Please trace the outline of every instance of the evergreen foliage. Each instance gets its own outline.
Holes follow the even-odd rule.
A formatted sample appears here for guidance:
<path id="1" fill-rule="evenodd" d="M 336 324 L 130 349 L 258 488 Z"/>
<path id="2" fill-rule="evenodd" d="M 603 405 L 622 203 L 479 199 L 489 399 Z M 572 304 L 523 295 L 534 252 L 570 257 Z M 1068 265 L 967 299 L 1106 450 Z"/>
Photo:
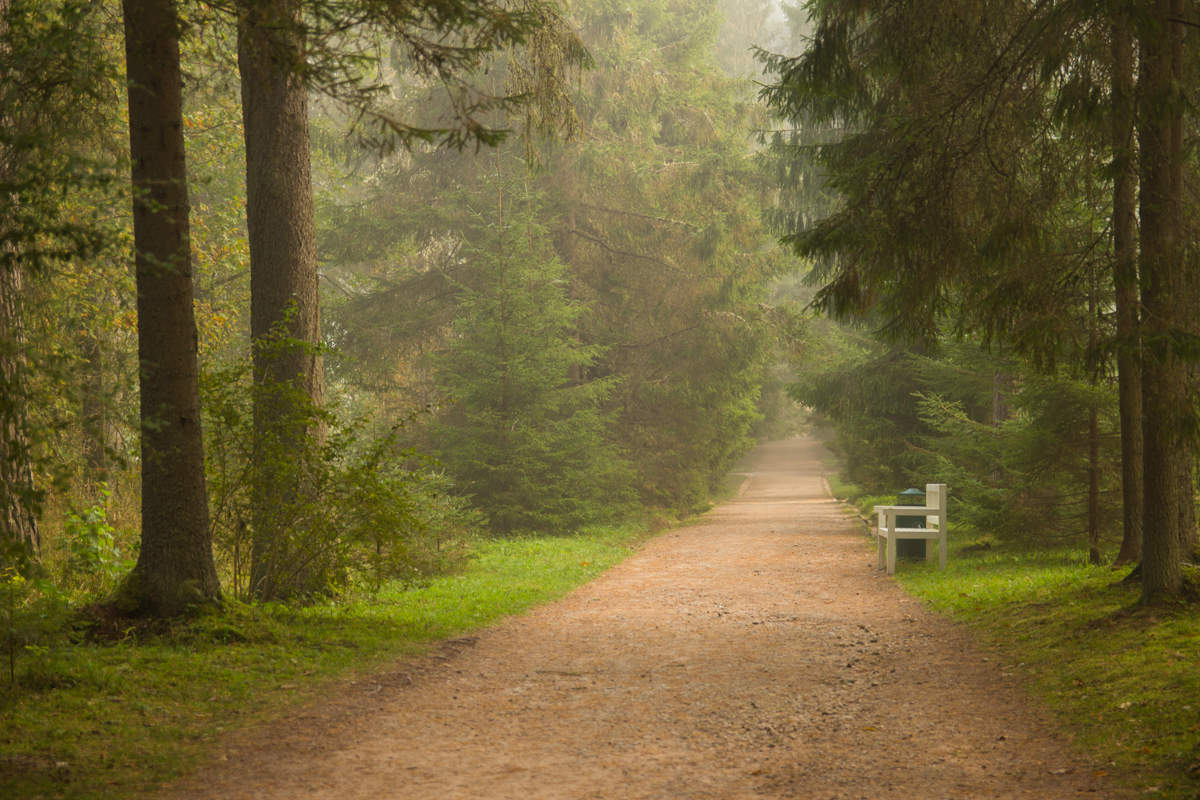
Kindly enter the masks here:
<path id="1" fill-rule="evenodd" d="M 948 342 L 925 354 L 883 345 L 848 347 L 842 352 L 825 351 L 820 358 L 824 365 L 801 361 L 801 377 L 790 388 L 796 398 L 831 420 L 838 435 L 834 443 L 847 478 L 874 493 L 885 495 L 936 480 L 951 485 L 956 529 L 1026 544 L 1064 544 L 1085 542 L 1091 516 L 1099 521 L 1104 547 L 1109 549 L 1119 532 L 1120 513 L 1118 427 L 1115 386 L 1060 374 L 1047 374 L 1012 356 L 1005 358 L 967 342 Z M 1099 463 L 1092 464 L 1089 420 L 1093 412 L 1099 417 Z M 1088 488 L 1092 469 L 1099 470 L 1099 507 L 1089 509 Z"/>
<path id="2" fill-rule="evenodd" d="M 760 415 L 758 394 L 772 355 L 774 311 L 766 306 L 768 283 L 782 268 L 781 252 L 771 247 L 760 217 L 760 198 L 769 188 L 751 158 L 747 132 L 757 113 L 747 84 L 722 76 L 712 53 L 720 19 L 716 3 L 699 0 L 668 8 L 648 2 L 629 7 L 629 14 L 586 2 L 573 7 L 571 19 L 595 61 L 567 95 L 580 133 L 565 142 L 532 139 L 522 148 L 510 143 L 499 151 L 504 165 L 520 157 L 538 167 L 510 207 L 520 207 L 535 229 L 534 250 L 550 245 L 562 266 L 565 297 L 587 309 L 563 329 L 587 354 L 564 381 L 608 387 L 598 393 L 604 441 L 630 461 L 640 502 L 680 511 L 701 508 L 729 466 L 747 448 Z M 358 394 L 371 390 L 385 406 L 437 404 L 442 398 L 421 354 L 441 349 L 463 290 L 476 284 L 465 246 L 481 247 L 476 209 L 494 207 L 498 188 L 492 155 L 469 157 L 418 150 L 399 158 L 367 159 L 338 151 L 371 177 L 347 194 L 341 177 L 321 212 L 323 248 L 340 290 L 330 306 L 332 335 L 350 358 L 336 369 Z M 511 81 L 523 71 L 502 61 L 496 81 Z M 436 449 L 442 433 L 430 431 L 421 441 Z M 451 473 L 457 455 L 441 450 Z M 595 425 L 577 430 L 586 439 Z"/>
<path id="3" fill-rule="evenodd" d="M 774 216 L 794 251 L 812 261 L 817 306 L 837 316 L 867 321 L 883 339 L 929 356 L 951 339 L 976 341 L 1018 357 L 1014 370 L 996 376 L 1012 417 L 981 418 L 927 396 L 920 425 L 942 425 L 943 443 L 969 461 L 973 423 L 994 424 L 1013 447 L 1024 435 L 1059 444 L 1054 458 L 1008 449 L 992 481 L 1017 508 L 1037 509 L 1028 518 L 1072 520 L 1082 501 L 1092 558 L 1098 560 L 1101 526 L 1109 519 L 1116 460 L 1123 460 L 1123 561 L 1137 557 L 1143 511 L 1147 541 L 1154 541 L 1155 578 L 1146 578 L 1146 599 L 1182 591 L 1177 561 L 1197 540 L 1193 491 L 1195 394 L 1186 364 L 1197 290 L 1182 265 L 1183 129 L 1194 126 L 1180 94 L 1197 65 L 1182 42 L 1194 34 L 1175 0 L 1142 6 L 1080 2 L 1038 4 L 985 0 L 897 5 L 883 2 L 805 4 L 813 29 L 810 45 L 799 55 L 759 54 L 774 80 L 761 94 L 789 129 L 772 138 L 783 195 Z M 1140 287 L 1134 285 L 1131 175 L 1140 164 Z M 1122 454 L 1112 450 L 1113 355 L 1119 368 Z M 1033 503 L 1019 501 L 1038 478 L 1054 487 Z M 1138 117 L 1134 120 L 1132 43 L 1138 47 Z M 920 429 L 911 426 L 901 436 L 911 446 Z"/>
<path id="4" fill-rule="evenodd" d="M 585 310 L 567 297 L 564 266 L 557 260 L 543 230 L 524 214 L 502 221 L 460 254 L 471 267 L 471 283 L 459 292 L 458 309 L 443 353 L 435 359 L 435 381 L 449 404 L 432 430 L 436 453 L 488 517 L 495 532 L 564 533 L 620 515 L 629 505 L 629 467 L 608 438 L 609 424 L 601 406 L 614 385 L 613 379 L 570 378 L 586 374 L 598 355 L 597 348 L 581 345 L 571 333 Z"/>
<path id="5" fill-rule="evenodd" d="M 746 47 L 771 23 L 768 3 L 745 18 L 716 0 L 610 7 L 588 1 L 571 8 L 470 1 L 456 3 L 303 3 L 310 13 L 283 32 L 305 42 L 309 58 L 289 64 L 310 94 L 323 329 L 295 350 L 325 356 L 326 402 L 296 396 L 294 383 L 253 389 L 245 365 L 251 316 L 245 158 L 234 4 L 186 9 L 179 54 L 186 80 L 182 100 L 197 349 L 204 378 L 205 459 L 219 579 L 239 598 L 250 596 L 249 549 L 255 530 L 267 530 L 277 567 L 264 596 L 305 600 L 365 581 L 412 578 L 453 565 L 457 545 L 479 522 L 462 498 L 469 496 L 496 530 L 572 531 L 649 506 L 676 514 L 700 509 L 763 424 L 762 384 L 771 368 L 774 338 L 793 323 L 769 301 L 768 284 L 786 265 L 760 218 L 762 199 L 773 190 L 757 167 L 747 131 L 762 120 L 747 80 Z M 0 353 L 21 370 L 4 374 L 4 405 L 22 413 L 30 445 L 9 452 L 32 465 L 25 507 L 38 512 L 48 574 L 99 600 L 139 552 L 141 436 L 130 192 L 120 176 L 128 167 L 121 19 L 106 6 L 67 0 L 0 0 L 5 12 L 3 111 L 4 264 L 20 267 L 20 327 L 0 330 Z M 247 414 L 255 395 L 271 395 L 275 418 L 303 432 L 293 445 L 251 435 Z M 274 494 L 255 522 L 247 492 L 256 475 L 292 487 Z M 494 349 L 501 335 L 521 352 L 508 359 Z M 499 223 L 495 199 L 502 190 L 506 205 Z M 428 466 L 424 453 L 440 455 L 443 467 Z M 500 145 L 474 154 L 465 144 Z"/>
<path id="6" fill-rule="evenodd" d="M 111 192 L 115 166 L 99 146 L 111 113 L 114 60 L 106 49 L 105 22 L 92 3 L 59 2 L 0 2 L 0 498 L 0 569 L 11 564 L 27 574 L 33 571 L 39 548 L 38 518 L 44 513 L 49 479 L 60 474 L 61 459 L 54 458 L 48 442 L 63 419 L 62 409 L 43 401 L 45 389 L 68 382 L 69 369 L 51 340 L 61 334 L 59 321 L 44 325 L 61 310 L 46 301 L 55 294 L 51 282 L 56 273 L 73 273 L 72 264 L 98 257 L 112 241 L 111 228 L 102 221 L 103 212 L 86 201 Z"/>

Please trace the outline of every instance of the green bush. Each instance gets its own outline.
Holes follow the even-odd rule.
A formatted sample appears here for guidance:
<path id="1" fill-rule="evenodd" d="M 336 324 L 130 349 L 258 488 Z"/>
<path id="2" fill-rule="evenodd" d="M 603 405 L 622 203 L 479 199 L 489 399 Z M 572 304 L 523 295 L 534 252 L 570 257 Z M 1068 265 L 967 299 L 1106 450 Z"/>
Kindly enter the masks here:
<path id="1" fill-rule="evenodd" d="M 416 453 L 398 446 L 399 423 L 381 434 L 370 434 L 365 420 L 342 421 L 332 409 L 314 408 L 307 398 L 287 386 L 253 387 L 248 364 L 236 364 L 207 373 L 202 384 L 213 541 L 224 582 L 236 598 L 299 599 L 333 595 L 364 580 L 376 584 L 389 579 L 413 580 L 454 567 L 461 560 L 466 542 L 479 521 L 445 478 Z M 293 427 L 304 431 L 298 443 L 262 442 L 254 449 L 252 399 L 254 391 L 275 391 L 271 406 L 289 413 Z M 284 502 L 254 506 L 255 485 L 298 487 Z M 257 584 L 251 586 L 252 560 L 258 559 Z"/>
<path id="2" fill-rule="evenodd" d="M 77 585 L 86 593 L 99 595 L 113 588 L 121 577 L 133 567 L 133 561 L 125 557 L 117 543 L 116 530 L 108 521 L 106 502 L 111 494 L 106 484 L 101 484 L 100 490 L 101 500 L 85 508 L 69 511 L 66 516 L 62 543 L 63 553 L 62 568 L 64 583 Z"/>
<path id="3" fill-rule="evenodd" d="M 59 674 L 51 664 L 59 646 L 67 641 L 69 631 L 70 609 L 65 597 L 48 581 L 40 579 L 32 580 L 20 574 L 15 568 L 9 567 L 0 573 L 0 641 L 8 687 L 11 692 L 19 685 L 34 689 L 50 688 L 58 678 L 48 681 L 47 677 Z"/>

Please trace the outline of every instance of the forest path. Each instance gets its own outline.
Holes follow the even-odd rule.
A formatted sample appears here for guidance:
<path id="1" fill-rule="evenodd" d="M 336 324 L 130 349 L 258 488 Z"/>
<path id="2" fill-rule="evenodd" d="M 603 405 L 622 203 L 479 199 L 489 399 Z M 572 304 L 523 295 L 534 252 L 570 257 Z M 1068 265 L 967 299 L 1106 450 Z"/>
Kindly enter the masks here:
<path id="1" fill-rule="evenodd" d="M 1121 796 L 1062 743 L 1008 674 L 960 628 L 925 610 L 873 567 L 874 551 L 865 546 L 861 524 L 849 517 L 823 490 L 818 441 L 794 439 L 761 446 L 740 495 L 688 525 L 660 535 L 619 566 L 557 602 L 468 638 L 447 643 L 432 657 L 397 664 L 394 672 L 357 684 L 237 748 L 168 793 L 174 798 L 413 798 L 501 800 L 665 798 L 1052 798 Z"/>

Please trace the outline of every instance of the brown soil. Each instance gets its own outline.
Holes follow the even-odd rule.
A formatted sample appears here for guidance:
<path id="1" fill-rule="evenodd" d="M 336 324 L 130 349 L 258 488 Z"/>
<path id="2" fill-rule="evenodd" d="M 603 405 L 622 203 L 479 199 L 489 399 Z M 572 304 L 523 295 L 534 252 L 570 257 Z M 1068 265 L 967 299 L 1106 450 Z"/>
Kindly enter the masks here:
<path id="1" fill-rule="evenodd" d="M 471 637 L 445 643 L 433 657 L 397 664 L 392 672 L 347 685 L 320 704 L 231 745 L 220 759 L 168 793 L 172 798 L 464 798 L 538 800 L 545 798 L 1021 798 L 1120 797 L 1124 794 L 1077 754 L 1015 683 L 1017 678 L 959 627 L 925 610 L 877 570 L 861 525 L 827 497 L 819 468 L 820 443 L 796 439 L 760 447 L 739 496 L 689 525 L 662 534 L 618 567 L 560 601 Z"/>

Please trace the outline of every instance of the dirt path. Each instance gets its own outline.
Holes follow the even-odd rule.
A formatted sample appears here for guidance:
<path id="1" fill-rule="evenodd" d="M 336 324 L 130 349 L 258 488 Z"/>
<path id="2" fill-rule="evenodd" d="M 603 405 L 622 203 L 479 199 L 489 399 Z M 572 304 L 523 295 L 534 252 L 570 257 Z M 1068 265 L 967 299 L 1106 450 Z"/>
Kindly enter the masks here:
<path id="1" fill-rule="evenodd" d="M 816 442 L 798 439 L 763 446 L 739 498 L 648 543 L 636 556 L 563 600 L 470 638 L 446 644 L 439 654 L 358 685 L 270 731 L 266 739 L 237 749 L 172 792 L 175 798 L 454 798 L 523 800 L 597 798 L 1053 798 L 1122 796 L 1060 742 L 1002 669 L 954 626 L 928 613 L 875 570 L 860 527 L 824 495 Z"/>

